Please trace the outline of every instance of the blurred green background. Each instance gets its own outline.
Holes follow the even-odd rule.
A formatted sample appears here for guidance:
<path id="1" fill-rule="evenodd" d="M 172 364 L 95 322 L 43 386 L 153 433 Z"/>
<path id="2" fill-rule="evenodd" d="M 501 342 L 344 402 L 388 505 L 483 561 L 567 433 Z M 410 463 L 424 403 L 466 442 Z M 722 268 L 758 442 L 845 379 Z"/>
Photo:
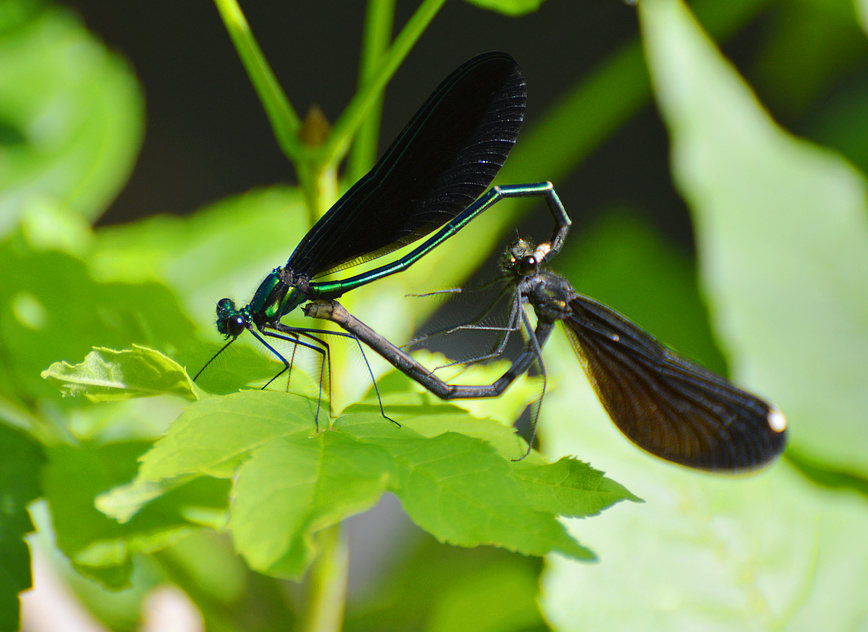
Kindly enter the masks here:
<path id="1" fill-rule="evenodd" d="M 677 349 L 776 401 L 791 420 L 791 446 L 782 462 L 755 477 L 732 480 L 693 474 L 653 460 L 625 443 L 598 408 L 562 336 L 545 349 L 551 382 L 542 417 L 542 450 L 552 458 L 575 453 L 647 501 L 624 505 L 570 527 L 602 560 L 594 566 L 528 559 L 500 551 L 450 549 L 410 526 L 394 499 L 349 521 L 350 585 L 345 627 L 354 630 L 706 629 L 867 630 L 868 439 L 868 235 L 863 174 L 868 170 L 868 73 L 864 3 L 835 0 L 706 0 L 690 4 L 698 23 L 671 0 L 644 0 L 639 10 L 622 2 L 550 0 L 544 3 L 490 3 L 497 8 L 537 9 L 517 18 L 461 2 L 446 3 L 409 54 L 386 91 L 380 137 L 388 143 L 441 78 L 474 53 L 501 48 L 519 60 L 530 87 L 525 130 L 498 182 L 554 181 L 575 225 L 555 266 L 577 289 L 611 305 Z M 211 532 L 176 533 L 179 542 L 155 554 L 137 553 L 131 588 L 115 594 L 76 574 L 62 555 L 78 545 L 76 522 L 98 494 L 134 475 L 136 459 L 177 415 L 183 404 L 169 398 L 96 405 L 64 398 L 38 374 L 56 360 L 80 362 L 92 346 L 152 345 L 197 368 L 218 338 L 212 330 L 214 302 L 225 295 L 245 300 L 265 273 L 283 262 L 308 225 L 294 170 L 282 151 L 212 3 L 57 3 L 9 0 L 0 7 L 0 363 L 0 484 L 8 510 L 0 526 L 4 551 L 4 625 L 18 616 L 13 595 L 29 585 L 27 551 L 19 541 L 34 519 L 41 534 L 34 542 L 96 618 L 112 630 L 137 629 L 143 598 L 167 579 L 183 587 L 213 629 L 285 629 L 297 616 L 304 588 L 255 575 Z M 298 113 L 317 103 L 332 122 L 355 93 L 365 7 L 361 2 L 251 2 L 241 5 L 269 63 Z M 414 270 L 348 296 L 350 309 L 395 340 L 407 340 L 437 306 L 402 298 L 405 292 L 460 284 L 518 231 L 536 236 L 549 221 L 541 209 L 507 205 Z M 342 405 L 367 389 L 351 356 L 335 372 Z M 92 489 L 68 489 L 64 466 L 79 459 L 93 469 Z M 87 450 L 103 453 L 127 441 L 116 471 L 101 471 Z M 396 7 L 396 32 L 418 7 L 403 2 Z M 225 378 L 230 389 L 250 375 Z"/>

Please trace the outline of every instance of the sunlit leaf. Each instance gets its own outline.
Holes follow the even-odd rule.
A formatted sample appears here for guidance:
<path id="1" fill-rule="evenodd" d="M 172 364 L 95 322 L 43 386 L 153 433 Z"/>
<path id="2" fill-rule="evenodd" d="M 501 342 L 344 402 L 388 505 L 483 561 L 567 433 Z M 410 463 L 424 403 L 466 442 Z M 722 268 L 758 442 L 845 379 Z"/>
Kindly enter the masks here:
<path id="1" fill-rule="evenodd" d="M 671 132 L 674 175 L 692 210 L 696 226 L 702 278 L 708 290 L 714 323 L 729 351 L 736 377 L 776 402 L 791 421 L 791 447 L 812 460 L 868 476 L 868 468 L 863 448 L 868 442 L 864 413 L 868 408 L 868 389 L 862 388 L 868 376 L 868 327 L 865 320 L 868 304 L 868 208 L 864 178 L 838 156 L 789 135 L 775 125 L 731 67 L 722 60 L 676 3 L 651 1 L 644 12 L 649 57 L 662 111 Z"/>
<path id="2" fill-rule="evenodd" d="M 772 124 L 741 81 L 698 28 L 682 3 L 671 0 L 642 0 L 640 13 L 658 98 L 671 131 L 675 174 L 696 218 L 701 265 L 716 324 L 738 377 L 772 394 L 790 415 L 793 444 L 828 466 L 864 469 L 864 458 L 856 461 L 865 425 L 854 426 L 862 410 L 864 362 L 858 367 L 856 357 L 864 354 L 864 322 L 857 328 L 864 273 L 864 188 L 860 178 L 840 161 L 785 135 Z M 559 630 L 703 629 L 708 630 L 808 630 L 826 627 L 858 627 L 866 618 L 864 570 L 868 555 L 857 534 L 868 528 L 864 497 L 852 492 L 832 493 L 809 482 L 784 460 L 751 477 L 700 476 L 657 461 L 634 449 L 609 425 L 590 390 L 584 387 L 550 396 L 543 432 L 558 452 L 576 452 L 625 483 L 646 501 L 644 505 L 622 504 L 592 521 L 573 522 L 570 527 L 598 545 L 601 564 L 588 568 L 551 556 L 543 580 L 542 606 L 547 619 Z M 547 349 L 549 370 L 577 371 L 567 348 Z M 842 274 L 835 259 L 852 266 L 852 276 Z M 853 336 L 847 349 L 837 336 Z M 829 434 L 814 447 L 813 441 L 821 431 Z"/>
<path id="3" fill-rule="evenodd" d="M 140 346 L 120 351 L 106 348 L 96 348 L 88 354 L 83 362 L 76 365 L 58 361 L 42 372 L 42 377 L 56 384 L 65 396 L 85 396 L 91 401 L 109 401 L 126 398 L 168 394 L 178 395 L 191 399 L 196 399 L 195 386 L 181 366 L 160 352 Z"/>
<path id="4" fill-rule="evenodd" d="M 474 419 L 450 404 L 389 405 L 387 410 L 402 424 L 400 428 L 377 413 L 349 413 L 337 419 L 328 431 L 315 432 L 313 402 L 306 398 L 272 391 L 247 391 L 233 395 L 206 399 L 191 405 L 143 460 L 139 474 L 133 482 L 100 497 L 98 507 L 125 522 L 173 489 L 204 475 L 235 479 L 229 527 L 237 548 L 255 570 L 280 576 L 300 577 L 314 554 L 314 534 L 374 505 L 386 490 L 394 492 L 413 521 L 442 541 L 469 547 L 489 544 L 535 556 L 553 550 L 578 559 L 592 559 L 594 554 L 566 535 L 556 515 L 589 515 L 623 499 L 636 499 L 626 490 L 580 463 L 573 468 L 568 460 L 549 467 L 537 455 L 516 464 L 524 449 L 515 439 L 506 440 L 514 431 L 499 423 Z M 454 431 L 462 426 L 474 432 L 478 439 Z"/>
<path id="5" fill-rule="evenodd" d="M 171 352 L 191 343 L 193 326 L 180 310 L 174 296 L 165 286 L 154 283 L 105 283 L 94 281 L 81 260 L 64 252 L 35 249 L 17 234 L 0 242 L 0 276 L 6 280 L 0 285 L 0 328 L 2 332 L 0 361 L 7 378 L 15 382 L 8 387 L 10 396 L 19 397 L 45 396 L 59 400 L 57 389 L 40 377 L 40 373 L 56 361 L 80 362 L 95 345 L 125 349 L 134 343 L 145 344 Z"/>

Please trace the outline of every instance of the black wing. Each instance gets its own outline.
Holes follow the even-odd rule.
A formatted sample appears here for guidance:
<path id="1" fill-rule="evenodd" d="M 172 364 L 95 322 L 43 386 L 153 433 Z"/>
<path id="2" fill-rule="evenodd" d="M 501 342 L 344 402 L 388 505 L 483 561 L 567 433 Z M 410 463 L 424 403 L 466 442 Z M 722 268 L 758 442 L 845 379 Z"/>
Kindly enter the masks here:
<path id="1" fill-rule="evenodd" d="M 594 389 L 615 425 L 634 443 L 658 457 L 687 466 L 705 470 L 734 471 L 753 469 L 773 459 L 783 451 L 786 443 L 786 421 L 780 411 L 754 396 L 737 388 L 725 379 L 669 351 L 649 335 L 604 305 L 584 296 L 578 295 L 568 303 L 572 313 L 564 320 L 569 339 Z"/>
<path id="2" fill-rule="evenodd" d="M 431 95 L 369 173 L 361 179 L 318 221 L 301 241 L 287 262 L 287 269 L 313 277 L 363 262 L 396 250 L 439 228 L 466 209 L 489 185 L 503 164 L 518 135 L 523 118 L 526 100 L 526 86 L 518 65 L 510 55 L 495 52 L 479 56 L 458 67 Z"/>

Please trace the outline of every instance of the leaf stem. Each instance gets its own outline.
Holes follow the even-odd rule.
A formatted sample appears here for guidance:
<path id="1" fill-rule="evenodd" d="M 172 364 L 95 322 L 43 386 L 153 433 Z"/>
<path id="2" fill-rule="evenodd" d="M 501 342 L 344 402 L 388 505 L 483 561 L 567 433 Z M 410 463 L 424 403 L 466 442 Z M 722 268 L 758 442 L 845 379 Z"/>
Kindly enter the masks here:
<path id="1" fill-rule="evenodd" d="M 346 597 L 348 569 L 348 547 L 339 523 L 319 532 L 317 536 L 319 551 L 310 571 L 305 593 L 305 607 L 304 618 L 300 629 L 306 632 L 338 632 L 342 626 Z"/>
<path id="2" fill-rule="evenodd" d="M 256 91 L 264 107 L 279 145 L 286 156 L 294 163 L 302 158 L 306 150 L 296 134 L 302 123 L 279 84 L 252 33 L 242 11 L 235 0 L 214 0 L 215 4 L 239 56 Z"/>
<path id="3" fill-rule="evenodd" d="M 369 109 L 381 96 L 386 85 L 418 39 L 439 11 L 446 0 L 425 0 L 406 24 L 387 52 L 381 57 L 369 81 L 355 95 L 336 122 L 328 141 L 322 147 L 321 164 L 336 164 L 345 155 L 351 139 L 369 113 Z"/>
<path id="4" fill-rule="evenodd" d="M 388 48 L 394 24 L 395 0 L 369 0 L 366 16 L 361 55 L 358 90 L 372 81 L 381 60 Z M 383 96 L 381 92 L 368 109 L 368 113 L 357 134 L 348 160 L 347 179 L 352 182 L 358 181 L 371 167 L 376 158 L 382 112 Z"/>

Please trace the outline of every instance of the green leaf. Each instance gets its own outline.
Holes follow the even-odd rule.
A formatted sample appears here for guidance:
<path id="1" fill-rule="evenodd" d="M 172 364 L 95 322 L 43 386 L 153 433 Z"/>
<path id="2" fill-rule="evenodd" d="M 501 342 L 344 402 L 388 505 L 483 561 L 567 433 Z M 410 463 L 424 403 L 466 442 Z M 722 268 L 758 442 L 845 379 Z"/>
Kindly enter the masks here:
<path id="1" fill-rule="evenodd" d="M 57 545 L 80 573 L 116 590 L 129 586 L 132 553 L 158 550 L 190 533 L 200 525 L 218 527 L 224 524 L 229 492 L 228 482 L 211 479 L 201 479 L 177 486 L 136 515 L 134 519 L 123 524 L 99 511 L 95 505 L 95 499 L 112 488 L 129 482 L 136 473 L 139 457 L 152 445 L 146 441 L 131 441 L 104 445 L 56 446 L 48 449 L 49 463 L 45 472 L 44 484 L 46 497 L 50 503 Z"/>
<path id="2" fill-rule="evenodd" d="M 713 630 L 823 629 L 832 611 L 838 629 L 856 628 L 868 613 L 862 597 L 866 589 L 864 570 L 868 556 L 859 536 L 868 526 L 864 502 L 853 495 L 821 495 L 783 462 L 767 474 L 750 479 L 696 477 L 672 467 L 611 457 L 607 461 L 648 501 L 636 512 L 629 504 L 592 521 L 570 524 L 570 531 L 581 529 L 582 537 L 595 543 L 602 563 L 589 568 L 551 557 L 543 582 L 542 606 L 547 619 L 559 630 L 671 630 L 675 628 Z M 569 446 L 585 442 L 574 432 Z"/>
<path id="3" fill-rule="evenodd" d="M 316 404 L 298 396 L 268 391 L 245 391 L 226 397 L 212 397 L 201 400 L 186 409 L 174 423 L 167 434 L 143 457 L 139 474 L 131 485 L 116 488 L 99 499 L 99 507 L 122 522 L 128 521 L 147 503 L 201 475 L 229 479 L 254 449 L 274 439 L 295 434 L 306 436 L 314 433 L 313 414 Z"/>
<path id="4" fill-rule="evenodd" d="M 158 280 L 172 287 L 196 322 L 213 329 L 216 301 L 225 296 L 246 302 L 266 274 L 275 267 L 284 263 L 300 237 L 307 231 L 307 216 L 300 193 L 294 188 L 275 186 L 229 197 L 207 206 L 184 218 L 166 215 L 158 215 L 127 224 L 99 228 L 96 232 L 97 239 L 87 261 L 92 273 L 104 279 L 137 283 Z"/>
<path id="5" fill-rule="evenodd" d="M 196 387 L 183 368 L 174 361 L 158 351 L 135 345 L 134 348 L 120 351 L 106 348 L 95 348 L 82 363 L 71 365 L 65 362 L 57 362 L 41 373 L 42 377 L 54 383 L 65 396 L 84 396 L 90 401 L 96 402 L 168 394 L 178 395 L 190 399 L 197 399 Z"/>
<path id="6" fill-rule="evenodd" d="M 0 346 L 4 378 L 10 382 L 4 389 L 13 398 L 25 399 L 40 396 L 60 400 L 54 387 L 39 377 L 42 371 L 57 360 L 79 361 L 94 347 L 128 348 L 134 343 L 147 344 L 169 353 L 191 343 L 193 328 L 166 287 L 155 283 L 104 283 L 93 280 L 80 260 L 64 252 L 36 250 L 19 234 L 0 242 L 0 274 L 5 280 L 0 286 L 0 328 L 4 333 Z"/>
<path id="7" fill-rule="evenodd" d="M 593 554 L 566 534 L 556 515 L 591 515 L 623 498 L 635 499 L 629 492 L 582 464 L 565 461 L 549 466 L 536 454 L 519 463 L 512 461 L 526 450 L 510 428 L 489 420 L 478 420 L 448 404 L 419 403 L 419 396 L 404 395 L 408 404 L 398 405 L 383 401 L 388 413 L 401 423 L 400 428 L 377 413 L 352 412 L 339 417 L 328 430 L 316 432 L 314 421 L 315 400 L 273 391 L 247 391 L 223 397 L 208 398 L 190 405 L 165 436 L 143 457 L 140 471 L 133 484 L 115 489 L 99 498 L 98 507 L 125 522 L 174 488 L 204 475 L 235 480 L 229 525 L 236 547 L 256 571 L 282 576 L 301 577 L 315 554 L 315 533 L 374 505 L 386 490 L 396 494 L 413 520 L 440 540 L 464 546 L 493 545 L 535 556 L 553 550 L 578 559 L 593 559 Z M 464 429 L 477 437 L 456 433 L 456 429 Z"/>
<path id="8" fill-rule="evenodd" d="M 855 316 L 859 302 L 864 302 L 860 248 L 864 222 L 864 188 L 859 177 L 833 157 L 788 137 L 774 126 L 679 1 L 642 0 L 640 13 L 658 98 L 671 131 L 675 174 L 696 218 L 703 280 L 736 374 L 772 394 L 790 415 L 793 443 L 809 449 L 806 433 L 823 428 L 832 435 L 822 445 L 831 448 L 828 462 L 855 464 L 854 458 L 864 440 L 860 429 L 845 430 L 837 397 L 843 393 L 849 403 L 849 424 L 861 417 L 864 365 L 856 367 L 856 356 L 863 353 Z M 554 557 L 548 558 L 541 602 L 546 619 L 559 630 L 798 630 L 859 628 L 868 615 L 865 599 L 868 552 L 859 535 L 868 527 L 864 496 L 815 487 L 784 460 L 757 475 L 736 477 L 700 475 L 657 461 L 637 450 L 615 431 L 587 386 L 549 394 L 542 429 L 546 443 L 559 453 L 575 451 L 612 474 L 647 501 L 641 507 L 626 503 L 592 521 L 571 522 L 570 527 L 597 546 L 602 564 L 588 568 Z M 578 371 L 567 347 L 549 344 L 546 351 L 548 371 Z M 840 330 L 856 336 L 845 350 L 841 342 L 822 352 Z M 836 269 L 839 256 L 843 266 L 855 265 L 849 278 Z M 838 361 L 854 373 L 844 379 Z M 829 310 L 823 318 L 812 312 Z"/>
<path id="9" fill-rule="evenodd" d="M 223 478 L 233 477 L 237 466 L 255 450 L 271 440 L 287 437 L 315 435 L 314 413 L 317 403 L 295 395 L 270 391 L 245 391 L 224 397 L 212 397 L 195 403 L 186 409 L 169 431 L 143 459 L 138 480 L 156 481 L 194 474 L 203 474 Z"/>
<path id="10" fill-rule="evenodd" d="M 837 621 L 862 621 L 868 612 L 861 596 L 867 589 L 864 573 L 868 552 L 857 535 L 868 527 L 864 498 L 850 492 L 830 493 L 812 486 L 784 460 L 758 475 L 730 477 L 699 474 L 661 461 L 637 449 L 615 429 L 585 381 L 566 341 L 551 341 L 546 349 L 547 370 L 572 376 L 571 388 L 553 390 L 547 397 L 540 429 L 544 445 L 557 453 L 579 453 L 597 467 L 602 467 L 646 501 L 641 505 L 622 503 L 592 520 L 568 521 L 570 532 L 593 544 L 601 564 L 581 566 L 550 555 L 542 582 L 541 605 L 546 618 L 557 630 L 670 630 L 678 628 L 718 630 L 823 629 L 823 613 L 836 612 Z"/>
<path id="11" fill-rule="evenodd" d="M 240 468 L 233 492 L 235 498 L 230 525 L 237 546 L 252 568 L 268 574 L 300 578 L 315 554 L 313 534 L 350 516 L 368 509 L 376 503 L 386 488 L 391 465 L 389 455 L 377 446 L 368 446 L 338 432 L 322 432 L 312 440 L 308 436 L 278 439 L 262 447 Z"/>
<path id="12" fill-rule="evenodd" d="M 108 586 L 119 589 L 128 585 L 131 568 L 130 552 L 120 539 L 120 528 L 117 523 L 98 512 L 93 504 L 94 496 L 112 486 L 129 478 L 134 474 L 136 458 L 147 448 L 147 444 L 120 444 L 100 454 L 97 450 L 67 446 L 56 446 L 48 450 L 49 461 L 44 478 L 45 494 L 51 505 L 57 544 L 79 572 Z"/>
<path id="13" fill-rule="evenodd" d="M 90 220 L 97 218 L 117 193 L 131 171 L 142 138 L 144 113 L 143 98 L 133 71 L 117 54 L 110 53 L 83 28 L 81 20 L 65 9 L 51 7 L 46 10 L 34 12 L 4 32 L 0 44 L 0 118 L 7 142 L 3 143 L 3 168 L 0 175 L 0 235 L 7 233 L 23 209 L 44 197 L 56 199 Z"/>
<path id="14" fill-rule="evenodd" d="M 196 386 L 211 394 L 228 394 L 237 391 L 247 385 L 258 384 L 262 385 L 282 371 L 285 367 L 274 355 L 263 349 L 258 341 L 250 337 L 249 345 L 238 340 L 221 352 L 227 343 L 202 343 L 198 339 L 178 350 L 174 357 L 185 366 L 189 374 L 194 375 L 202 371 L 195 381 Z M 294 369 L 290 380 L 293 391 L 317 393 L 318 384 L 310 385 L 313 379 L 304 372 Z M 254 348 L 251 344 L 256 344 L 260 349 Z M 306 391 L 298 386 L 307 387 Z M 287 383 L 282 379 L 281 384 Z"/>
<path id="15" fill-rule="evenodd" d="M 642 501 L 621 485 L 609 479 L 586 463 L 565 457 L 550 465 L 517 467 L 516 476 L 523 485 L 534 507 L 538 510 L 568 517 L 586 517 L 599 514 L 603 510 L 621 500 Z"/>
<path id="16" fill-rule="evenodd" d="M 738 380 L 771 397 L 790 419 L 791 447 L 815 463 L 868 476 L 868 466 L 863 449 L 868 443 L 868 427 L 863 420 L 868 407 L 868 389 L 864 388 L 868 353 L 868 293 L 868 210 L 864 177 L 836 155 L 791 136 L 776 126 L 731 66 L 724 61 L 678 3 L 657 1 L 646 3 L 642 12 L 649 58 L 661 109 L 671 133 L 673 172 L 693 214 L 697 233 L 702 278 L 710 299 L 714 323 L 729 351 Z"/>
<path id="17" fill-rule="evenodd" d="M 509 463 L 482 442 L 452 432 L 429 439 L 403 439 L 392 448 L 399 467 L 392 489 L 413 521 L 441 541 L 462 546 L 496 545 L 528 555 L 540 555 L 553 551 L 578 559 L 589 560 L 595 559 L 592 552 L 568 537 L 554 514 L 536 510 L 521 486 L 511 474 Z"/>
<path id="18" fill-rule="evenodd" d="M 40 495 L 40 475 L 45 459 L 41 446 L 25 435 L 0 424 L 0 629 L 15 630 L 19 625 L 19 605 L 17 595 L 32 585 L 30 551 L 23 537 L 34 529 L 26 507 Z"/>

